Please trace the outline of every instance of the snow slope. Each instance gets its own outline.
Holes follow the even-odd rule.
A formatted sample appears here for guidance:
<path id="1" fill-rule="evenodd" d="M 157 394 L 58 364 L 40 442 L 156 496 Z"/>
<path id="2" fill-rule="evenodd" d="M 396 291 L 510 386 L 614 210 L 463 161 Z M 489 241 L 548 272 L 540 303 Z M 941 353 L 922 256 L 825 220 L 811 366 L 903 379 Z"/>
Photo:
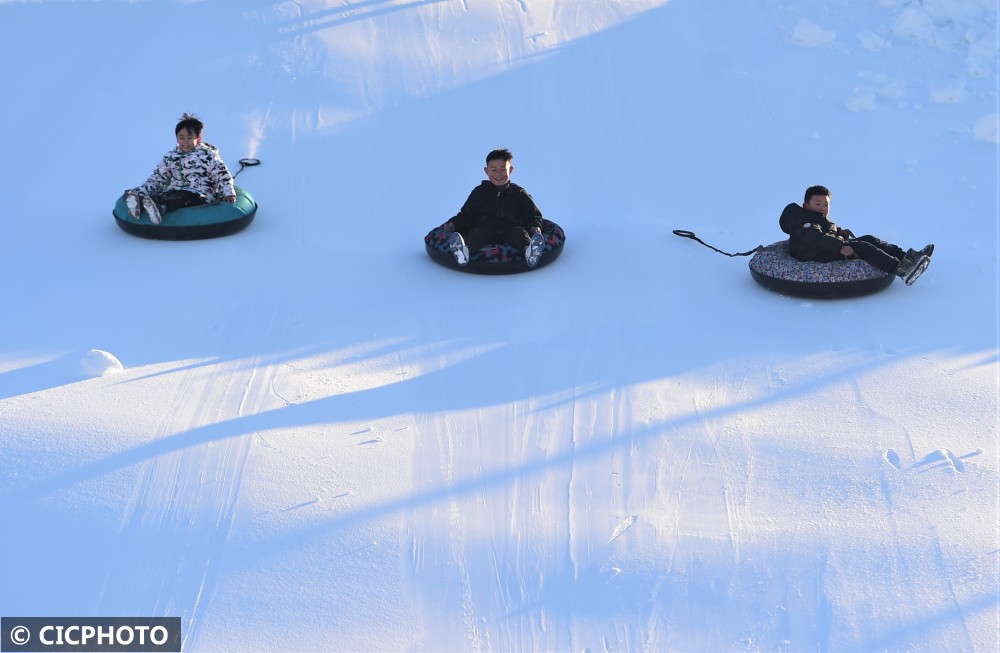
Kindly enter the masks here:
<path id="1" fill-rule="evenodd" d="M 5 215 L 0 243 L 0 517 L 4 527 L 0 615 L 155 615 L 183 617 L 184 651 L 745 651 L 992 651 L 1000 647 L 1000 461 L 997 447 L 1000 353 L 997 4 L 989 0 L 844 0 L 822 3 L 734 0 L 724 6 L 687 0 L 249 0 L 242 2 L 0 2 Z M 726 259 L 670 233 L 682 227 L 731 252 L 778 240 L 777 214 L 814 182 L 833 188 L 835 221 L 910 246 L 936 242 L 935 262 L 917 284 L 850 301 L 807 301 L 770 294 L 753 283 L 742 259 Z M 109 213 L 119 192 L 142 181 L 172 142 L 173 123 L 193 109 L 228 162 L 255 155 L 264 162 L 239 177 L 262 207 L 250 229 L 230 238 L 184 243 L 139 240 L 117 230 Z M 513 148 L 517 180 L 569 235 L 561 260 L 532 274 L 493 278 L 459 274 L 432 264 L 422 250 L 423 234 L 452 215 L 481 178 L 482 156 L 496 145 Z"/>

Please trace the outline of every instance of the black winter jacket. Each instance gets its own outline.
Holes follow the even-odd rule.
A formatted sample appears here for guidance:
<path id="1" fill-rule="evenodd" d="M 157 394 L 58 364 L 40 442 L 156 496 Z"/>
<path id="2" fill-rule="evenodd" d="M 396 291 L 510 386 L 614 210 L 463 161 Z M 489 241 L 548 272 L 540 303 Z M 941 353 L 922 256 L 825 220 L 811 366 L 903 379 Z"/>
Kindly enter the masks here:
<path id="1" fill-rule="evenodd" d="M 542 215 L 531 197 L 523 188 L 512 182 L 500 187 L 485 179 L 480 185 L 473 190 L 459 212 L 451 220 L 456 231 L 464 232 L 472 228 L 477 227 L 496 233 L 507 233 L 512 227 L 519 226 L 530 232 L 542 226 Z"/>
<path id="2" fill-rule="evenodd" d="M 800 205 L 792 203 L 786 206 L 779 219 L 780 228 L 789 235 L 789 251 L 796 259 L 804 261 L 831 262 L 845 259 L 840 250 L 845 244 L 845 240 L 853 237 L 849 230 L 842 229 L 821 214 L 804 208 Z"/>

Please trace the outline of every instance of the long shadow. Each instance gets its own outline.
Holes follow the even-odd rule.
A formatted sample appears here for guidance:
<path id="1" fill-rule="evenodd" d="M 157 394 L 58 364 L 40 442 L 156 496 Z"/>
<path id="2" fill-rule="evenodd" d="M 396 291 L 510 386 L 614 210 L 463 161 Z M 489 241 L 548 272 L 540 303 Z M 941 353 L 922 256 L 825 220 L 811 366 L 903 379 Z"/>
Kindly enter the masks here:
<path id="1" fill-rule="evenodd" d="M 533 398 L 544 399 L 571 388 L 555 376 L 536 375 L 528 387 L 495 387 L 489 375 L 490 370 L 508 367 L 511 357 L 508 344 L 449 367 L 396 383 L 287 406 L 191 429 L 77 468 L 66 473 L 12 492 L 0 497 L 0 505 L 18 504 L 174 451 L 249 434 L 328 423 L 373 420 L 401 414 L 442 413 L 482 407 L 485 396 L 495 405 Z M 482 479 L 470 480 L 337 519 L 344 525 L 456 494 L 461 494 L 508 480 L 513 477 L 601 454 L 623 444 L 615 440 L 541 460 Z M 796 387 L 783 390 L 737 407 L 727 407 L 708 412 L 693 414 L 644 431 L 631 433 L 629 437 L 642 439 L 697 421 L 716 419 L 747 409 L 760 407 L 816 392 L 841 380 L 852 378 L 873 368 L 874 364 L 850 365 L 841 370 Z M 622 385 L 613 378 L 593 378 L 576 386 L 584 389 L 545 402 L 547 408 L 586 398 Z"/>
<path id="2" fill-rule="evenodd" d="M 278 554 L 314 538 L 320 538 L 357 525 L 405 511 L 507 485 L 512 481 L 603 456 L 615 451 L 632 447 L 638 442 L 655 438 L 698 424 L 720 420 L 806 395 L 812 395 L 845 379 L 852 378 L 872 365 L 859 365 L 850 367 L 793 388 L 788 388 L 746 403 L 690 413 L 612 438 L 584 446 L 573 446 L 556 455 L 542 456 L 522 462 L 510 468 L 477 476 L 472 476 L 380 504 L 342 513 L 324 522 L 288 533 L 250 548 L 243 554 L 247 563 Z M 214 425 L 169 438 L 169 449 L 195 445 L 221 437 L 239 436 L 242 431 L 226 435 L 218 434 Z M 100 469 L 78 470 L 84 477 L 105 472 L 133 462 L 133 455 L 142 459 L 162 453 L 141 448 L 126 454 L 109 458 L 96 464 Z M 75 474 L 59 481 L 59 486 L 76 482 Z M 159 448 L 155 442 L 148 449 Z M 322 405 L 331 400 L 318 400 Z"/>
<path id="3" fill-rule="evenodd" d="M 963 622 L 1000 605 L 1000 594 L 975 595 L 960 603 L 948 603 L 901 624 L 889 618 L 884 625 L 872 624 L 879 635 L 868 639 L 854 638 L 835 628 L 855 617 L 852 604 L 836 603 L 824 585 L 830 542 L 817 542 L 805 547 L 790 532 L 770 534 L 768 543 L 742 544 L 738 559 L 710 554 L 719 541 L 711 540 L 689 544 L 699 554 L 672 560 L 669 565 L 644 568 L 640 562 L 617 571 L 593 566 L 577 569 L 570 567 L 557 576 L 547 575 L 530 602 L 494 619 L 494 626 L 543 609 L 550 614 L 593 619 L 598 623 L 612 619 L 620 626 L 632 619 L 645 626 L 657 616 L 685 614 L 685 627 L 659 630 L 655 640 L 661 650 L 737 650 L 735 643 L 752 638 L 755 650 L 871 651 L 904 650 L 926 644 L 937 634 L 948 632 L 947 641 L 966 631 Z M 906 601 L 885 588 L 884 594 L 866 599 L 873 603 Z M 971 641 L 961 641 L 962 650 L 974 648 Z M 798 590 L 792 601 L 789 586 Z"/>
<path id="4" fill-rule="evenodd" d="M 448 0 L 413 0 L 404 4 L 381 6 L 394 0 L 369 0 L 323 11 L 317 11 L 302 17 L 272 24 L 281 34 L 289 34 L 293 35 L 323 30 L 415 8 L 427 5 L 439 3 Z"/>
<path id="5" fill-rule="evenodd" d="M 261 354 L 255 358 L 253 349 L 243 349 L 208 359 L 134 377 L 119 382 L 123 384 L 131 384 L 157 378 L 225 364 L 240 363 L 234 369 L 248 369 L 261 365 L 280 365 L 308 358 L 315 355 L 328 354 L 336 348 L 332 343 L 321 341 L 292 350 L 278 351 L 268 354 Z M 353 354 L 345 358 L 341 362 L 351 362 L 377 359 L 395 351 L 398 345 L 395 342 L 367 349 L 363 355 Z M 261 346 L 273 348 L 273 341 Z"/>
<path id="6" fill-rule="evenodd" d="M 71 384 L 87 378 L 80 368 L 79 363 L 79 355 L 66 354 L 53 360 L 0 373 L 0 400 L 11 398 L 17 396 L 51 389 Z"/>
<path id="7" fill-rule="evenodd" d="M 1000 605 L 1000 591 L 981 596 L 968 598 L 964 603 L 949 603 L 947 607 L 940 608 L 933 612 L 926 612 L 908 623 L 891 626 L 884 629 L 880 635 L 859 643 L 856 647 L 844 650 L 864 651 L 887 650 L 905 650 L 911 647 L 921 647 L 927 644 L 928 639 L 953 624 L 957 625 L 954 631 L 968 634 L 963 622 L 983 612 L 990 611 L 994 613 L 994 621 Z M 966 650 L 973 650 L 974 642 L 966 641 L 959 644 L 955 643 L 949 634 L 948 643 L 957 645 Z M 995 638 L 993 644 L 998 643 Z"/>

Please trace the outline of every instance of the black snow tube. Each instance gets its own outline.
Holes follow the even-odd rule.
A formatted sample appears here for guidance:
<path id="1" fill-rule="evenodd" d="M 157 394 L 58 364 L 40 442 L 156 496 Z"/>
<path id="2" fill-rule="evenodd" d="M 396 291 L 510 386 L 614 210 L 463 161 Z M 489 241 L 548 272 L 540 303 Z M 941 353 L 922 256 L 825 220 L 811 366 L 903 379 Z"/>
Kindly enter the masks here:
<path id="1" fill-rule="evenodd" d="M 485 245 L 477 252 L 472 254 L 467 266 L 459 266 L 453 254 L 446 248 L 450 233 L 438 226 L 425 236 L 425 247 L 430 258 L 443 266 L 462 271 L 479 274 L 512 274 L 539 269 L 551 263 L 561 254 L 565 241 L 565 234 L 562 228 L 556 223 L 543 219 L 542 234 L 545 238 L 543 253 L 535 267 L 530 269 L 525 262 L 524 252 L 506 244 L 498 244 Z"/>
<path id="2" fill-rule="evenodd" d="M 754 254 L 749 263 L 751 274 L 756 281 L 767 289 L 783 294 L 803 297 L 827 299 L 855 297 L 875 293 L 888 287 L 897 277 L 881 271 L 861 259 L 853 259 L 826 263 L 798 261 L 789 253 L 787 239 L 762 248 Z"/>
<path id="3" fill-rule="evenodd" d="M 143 212 L 138 218 L 133 218 L 129 215 L 123 194 L 117 201 L 113 211 L 114 218 L 119 227 L 126 232 L 139 237 L 166 240 L 190 240 L 220 237 L 232 234 L 242 230 L 253 221 L 258 207 L 252 196 L 239 186 L 235 187 L 237 199 L 235 203 L 221 202 L 181 209 L 164 214 L 161 224 L 153 224 Z"/>

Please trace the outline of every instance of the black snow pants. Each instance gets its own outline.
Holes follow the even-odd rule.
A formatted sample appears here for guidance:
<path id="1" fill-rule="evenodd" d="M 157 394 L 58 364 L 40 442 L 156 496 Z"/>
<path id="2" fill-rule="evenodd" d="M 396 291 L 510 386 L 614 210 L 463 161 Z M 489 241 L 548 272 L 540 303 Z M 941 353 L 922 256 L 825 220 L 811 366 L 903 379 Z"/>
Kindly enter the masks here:
<path id="1" fill-rule="evenodd" d="M 882 271 L 891 274 L 895 273 L 900 261 L 905 257 L 906 252 L 898 246 L 870 235 L 852 238 L 845 241 L 854 251 L 856 256 Z"/>
<path id="2" fill-rule="evenodd" d="M 530 236 L 524 227 L 514 226 L 506 230 L 496 230 L 477 226 L 467 230 L 462 236 L 471 255 L 477 253 L 482 246 L 489 244 L 501 245 L 507 244 L 522 252 L 528 245 L 530 241 Z"/>

